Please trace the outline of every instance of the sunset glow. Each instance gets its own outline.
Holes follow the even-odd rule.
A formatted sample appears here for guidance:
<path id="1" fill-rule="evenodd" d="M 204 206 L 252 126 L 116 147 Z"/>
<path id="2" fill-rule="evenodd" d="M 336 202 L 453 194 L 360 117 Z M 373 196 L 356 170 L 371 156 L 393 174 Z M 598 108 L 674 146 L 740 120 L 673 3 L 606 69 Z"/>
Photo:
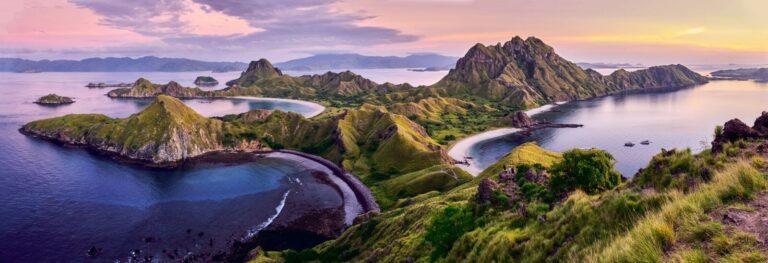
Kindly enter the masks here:
<path id="1" fill-rule="evenodd" d="M 720 1 L 638 1 L 634 2 L 599 0 L 591 1 L 417 0 L 353 1 L 335 0 L 255 1 L 248 3 L 232 1 L 179 0 L 117 2 L 100 0 L 10 0 L 1 2 L 0 31 L 0 55 L 6 57 L 43 58 L 80 58 L 92 56 L 116 56 L 169 55 L 189 58 L 245 61 L 259 57 L 268 57 L 277 61 L 319 53 L 355 52 L 373 55 L 404 55 L 417 52 L 435 52 L 458 57 L 476 42 L 491 44 L 505 41 L 516 35 L 539 37 L 556 47 L 565 56 L 578 61 L 624 62 L 654 64 L 675 62 L 686 63 L 764 63 L 768 61 L 768 20 L 762 11 L 768 10 L 768 2 L 757 0 L 730 1 L 728 6 L 722 6 Z M 702 58 L 702 53 L 715 54 Z"/>

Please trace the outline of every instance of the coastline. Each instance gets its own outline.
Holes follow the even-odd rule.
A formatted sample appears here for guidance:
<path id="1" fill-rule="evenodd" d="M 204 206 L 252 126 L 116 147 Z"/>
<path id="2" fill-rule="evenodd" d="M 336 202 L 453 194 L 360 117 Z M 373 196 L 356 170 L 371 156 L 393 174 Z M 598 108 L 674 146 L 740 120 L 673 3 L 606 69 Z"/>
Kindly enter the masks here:
<path id="1" fill-rule="evenodd" d="M 491 139 L 524 131 L 526 129 L 514 128 L 497 128 L 472 135 L 460 140 L 451 146 L 448 151 L 448 155 L 455 160 L 464 160 L 465 157 L 470 156 L 470 149 L 477 144 Z M 568 102 L 556 102 L 554 103 L 545 105 L 525 111 L 531 117 L 537 114 L 548 111 L 557 106 Z M 484 169 L 477 166 L 477 164 L 471 161 L 469 165 L 457 164 L 455 165 L 470 174 L 470 175 L 475 176 L 479 175 Z"/>
<path id="2" fill-rule="evenodd" d="M 238 99 L 260 101 L 268 101 L 285 102 L 294 103 L 306 106 L 312 109 L 312 111 L 306 114 L 301 114 L 306 118 L 311 118 L 320 114 L 326 110 L 326 107 L 317 103 L 301 100 L 288 99 L 280 98 L 256 97 L 242 96 L 235 96 L 231 97 L 221 97 L 223 98 Z"/>

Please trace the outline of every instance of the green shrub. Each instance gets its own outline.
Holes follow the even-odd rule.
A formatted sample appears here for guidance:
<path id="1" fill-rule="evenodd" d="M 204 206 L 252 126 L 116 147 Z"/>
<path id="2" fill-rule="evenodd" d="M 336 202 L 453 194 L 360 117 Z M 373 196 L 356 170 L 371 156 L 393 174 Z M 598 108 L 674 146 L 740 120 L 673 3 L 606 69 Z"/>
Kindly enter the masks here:
<path id="1" fill-rule="evenodd" d="M 434 247 L 432 258 L 435 259 L 443 257 L 449 252 L 452 247 L 454 242 L 465 233 L 475 228 L 475 219 L 471 209 L 465 206 L 449 205 L 435 215 L 433 217 L 425 235 L 425 240 L 431 243 Z"/>
<path id="2" fill-rule="evenodd" d="M 598 193 L 602 191 L 611 189 L 619 185 L 621 181 L 621 175 L 614 170 L 615 160 L 611 154 L 603 150 L 595 149 L 573 149 L 563 153 L 563 160 L 553 165 L 552 169 L 551 188 L 554 193 L 560 194 L 574 190 L 579 189 L 590 194 Z"/>

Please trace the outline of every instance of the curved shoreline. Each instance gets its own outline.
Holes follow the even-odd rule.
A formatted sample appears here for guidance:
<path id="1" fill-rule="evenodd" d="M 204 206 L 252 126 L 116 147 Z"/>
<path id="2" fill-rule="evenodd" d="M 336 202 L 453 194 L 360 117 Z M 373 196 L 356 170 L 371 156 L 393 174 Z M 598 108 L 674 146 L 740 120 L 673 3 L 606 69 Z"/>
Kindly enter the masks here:
<path id="1" fill-rule="evenodd" d="M 239 99 L 246 100 L 263 101 L 286 102 L 293 103 L 306 106 L 313 110 L 308 113 L 302 115 L 306 118 L 311 118 L 320 114 L 325 111 L 326 107 L 317 103 L 309 101 L 301 100 L 290 99 L 280 98 L 258 97 L 242 96 L 234 96 L 230 97 L 220 97 L 214 99 Z"/>
<path id="2" fill-rule="evenodd" d="M 363 213 L 373 211 L 381 211 L 370 189 L 363 184 L 357 177 L 339 167 L 334 163 L 321 157 L 297 151 L 289 150 L 278 150 L 274 152 L 277 152 L 291 154 L 311 160 L 320 164 L 332 171 L 335 175 L 346 183 L 354 193 L 356 198 L 362 207 L 363 209 Z"/>
<path id="3" fill-rule="evenodd" d="M 448 151 L 448 155 L 455 160 L 463 160 L 467 157 L 470 157 L 470 149 L 477 144 L 491 139 L 516 133 L 523 131 L 525 129 L 515 128 L 498 128 L 472 135 L 461 140 L 452 145 Z M 548 111 L 557 106 L 568 102 L 558 102 L 545 105 L 525 111 L 530 116 L 531 116 Z M 469 173 L 470 175 L 475 176 L 479 175 L 484 169 L 479 167 L 474 162 L 470 162 L 468 165 L 457 164 L 456 166 Z"/>

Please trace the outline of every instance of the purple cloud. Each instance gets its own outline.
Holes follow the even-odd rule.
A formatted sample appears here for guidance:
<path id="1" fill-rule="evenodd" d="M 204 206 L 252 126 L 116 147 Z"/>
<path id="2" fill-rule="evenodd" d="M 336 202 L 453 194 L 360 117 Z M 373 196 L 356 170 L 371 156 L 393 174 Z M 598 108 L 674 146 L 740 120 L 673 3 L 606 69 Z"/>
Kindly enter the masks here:
<path id="1" fill-rule="evenodd" d="M 184 23 L 180 18 L 190 11 L 190 0 L 146 0 L 126 1 L 98 0 L 69 0 L 76 5 L 90 9 L 103 17 L 102 24 L 129 30 L 142 34 L 161 38 L 166 44 L 197 48 L 220 50 L 278 49 L 283 50 L 304 49 L 308 47 L 329 48 L 341 46 L 367 46 L 379 44 L 398 43 L 416 41 L 419 37 L 405 34 L 395 29 L 371 26 L 359 26 L 358 22 L 372 18 L 365 15 L 342 13 L 332 10 L 331 6 L 340 0 L 279 0 L 263 1 L 211 0 L 191 0 L 202 7 L 205 12 L 219 12 L 229 16 L 240 18 L 247 22 L 251 27 L 261 29 L 261 31 L 245 34 L 236 34 L 228 36 L 201 35 L 184 32 Z"/>

